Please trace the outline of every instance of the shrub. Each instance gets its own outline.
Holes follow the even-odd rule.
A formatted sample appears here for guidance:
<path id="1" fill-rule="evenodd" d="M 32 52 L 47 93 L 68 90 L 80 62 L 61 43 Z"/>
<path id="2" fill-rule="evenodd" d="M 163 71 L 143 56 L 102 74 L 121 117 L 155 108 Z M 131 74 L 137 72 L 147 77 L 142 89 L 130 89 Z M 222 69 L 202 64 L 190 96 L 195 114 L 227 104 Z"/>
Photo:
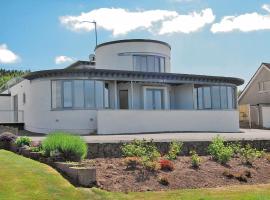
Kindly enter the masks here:
<path id="1" fill-rule="evenodd" d="M 14 142 L 15 142 L 15 141 L 17 137 L 17 136 L 12 133 L 8 132 L 3 132 L 5 133 L 0 134 L 0 148 L 2 147 L 6 149 L 9 148 L 10 144 Z"/>
<path id="2" fill-rule="evenodd" d="M 174 165 L 172 161 L 166 159 L 161 159 L 159 162 L 161 171 L 162 170 L 173 171 L 174 169 Z"/>
<path id="3" fill-rule="evenodd" d="M 265 151 L 259 151 L 255 148 L 252 148 L 249 144 L 247 145 L 243 148 L 241 148 L 239 154 L 240 152 L 240 156 L 243 163 L 247 164 L 252 165 L 252 164 L 254 161 L 256 159 L 263 156 L 264 152 Z"/>
<path id="4" fill-rule="evenodd" d="M 158 162 L 156 161 L 145 160 L 145 161 L 142 162 L 142 163 L 145 168 L 146 169 L 150 171 L 156 171 L 160 169 L 160 166 Z"/>
<path id="5" fill-rule="evenodd" d="M 235 156 L 237 157 L 239 154 L 241 149 L 241 145 L 238 141 L 237 143 L 230 143 L 229 145 L 232 149 Z"/>
<path id="6" fill-rule="evenodd" d="M 191 161 L 192 167 L 197 168 L 199 167 L 201 160 L 201 159 L 196 152 L 197 151 L 192 151 L 190 152 L 191 156 Z"/>
<path id="7" fill-rule="evenodd" d="M 157 148 L 153 142 L 152 140 L 148 142 L 144 139 L 145 140 L 133 140 L 131 143 L 125 144 L 121 147 L 122 152 L 123 156 L 128 157 L 139 157 L 144 161 L 150 160 L 151 161 L 157 160 L 158 157 L 160 157 L 160 153 L 159 153 Z"/>
<path id="8" fill-rule="evenodd" d="M 127 168 L 134 169 L 139 165 L 141 164 L 141 161 L 139 157 L 126 157 L 124 160 L 125 165 L 127 165 Z"/>
<path id="9" fill-rule="evenodd" d="M 61 132 L 55 132 L 50 134 L 46 137 L 46 138 L 42 143 L 42 149 L 43 149 L 46 156 L 57 155 L 58 155 L 62 156 L 65 160 L 72 161 L 78 161 L 86 157 L 88 148 L 87 149 L 87 145 L 85 142 L 81 137 L 67 133 Z"/>
<path id="10" fill-rule="evenodd" d="M 167 159 L 171 160 L 175 160 L 181 151 L 183 144 L 182 142 L 176 141 L 172 141 L 169 146 L 169 151 L 166 157 L 167 157 Z"/>
<path id="11" fill-rule="evenodd" d="M 159 183 L 165 186 L 169 185 L 169 181 L 167 177 L 165 176 L 161 176 L 163 177 L 159 177 Z"/>
<path id="12" fill-rule="evenodd" d="M 220 136 L 216 136 L 213 140 L 211 144 L 209 145 L 208 150 L 208 151 L 213 158 L 214 159 L 221 163 L 221 164 L 225 164 L 230 160 L 233 155 L 233 150 L 231 146 L 230 145 L 226 146 L 224 143 L 224 141 Z"/>
<path id="13" fill-rule="evenodd" d="M 35 147 L 32 146 L 28 149 L 32 152 L 41 152 L 42 150 L 41 146 L 33 146 Z"/>
<path id="14" fill-rule="evenodd" d="M 31 138 L 30 138 L 26 136 L 21 136 L 23 137 L 18 137 L 15 142 L 16 145 L 20 147 L 25 146 L 30 146 L 31 142 L 32 142 Z"/>

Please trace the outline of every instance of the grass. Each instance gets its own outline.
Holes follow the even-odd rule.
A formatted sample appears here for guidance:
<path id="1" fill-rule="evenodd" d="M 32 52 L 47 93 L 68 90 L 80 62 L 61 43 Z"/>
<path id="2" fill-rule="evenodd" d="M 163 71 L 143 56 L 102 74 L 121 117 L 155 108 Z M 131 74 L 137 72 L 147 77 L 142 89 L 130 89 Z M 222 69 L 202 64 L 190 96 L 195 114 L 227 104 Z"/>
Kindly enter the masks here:
<path id="1" fill-rule="evenodd" d="M 63 178 L 57 171 L 46 165 L 4 150 L 0 150 L 0 199 L 11 200 L 15 199 L 20 200 L 82 200 L 138 200 L 136 199 L 145 200 L 203 200 L 270 200 L 270 184 L 237 186 L 211 189 L 200 189 L 178 190 L 154 192 L 146 192 L 142 193 L 138 192 L 134 192 L 126 194 L 114 192 L 107 192 L 96 188 L 92 189 L 88 189 L 76 188 Z"/>

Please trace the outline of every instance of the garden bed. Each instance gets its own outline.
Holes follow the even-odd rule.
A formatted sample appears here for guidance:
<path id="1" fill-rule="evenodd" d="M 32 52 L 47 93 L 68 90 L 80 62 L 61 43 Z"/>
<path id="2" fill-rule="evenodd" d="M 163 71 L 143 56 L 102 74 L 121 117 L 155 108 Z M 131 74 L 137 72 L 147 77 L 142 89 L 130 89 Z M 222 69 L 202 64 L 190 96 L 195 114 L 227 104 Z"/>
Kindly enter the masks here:
<path id="1" fill-rule="evenodd" d="M 177 160 L 173 161 L 175 169 L 172 171 L 167 172 L 160 170 L 154 171 L 148 171 L 139 166 L 135 170 L 127 169 L 123 158 L 101 158 L 83 161 L 84 166 L 96 167 L 97 178 L 96 176 L 98 186 L 103 189 L 110 191 L 119 191 L 123 192 L 134 191 L 154 191 L 174 189 L 219 187 L 229 185 L 247 184 L 270 183 L 270 162 L 264 158 L 259 158 L 254 161 L 253 166 L 244 165 L 239 158 L 234 158 L 227 163 L 227 165 L 222 165 L 212 160 L 210 156 L 203 156 L 202 159 L 201 166 L 197 169 L 192 168 L 191 163 L 191 157 L 178 157 Z M 165 186 L 159 183 L 159 178 L 164 176 L 168 177 L 169 186 Z M 228 172 L 236 176 L 235 177 L 225 176 Z M 242 176 L 247 180 L 239 180 L 238 176 Z M 246 171 L 250 172 L 251 177 L 247 177 Z"/>

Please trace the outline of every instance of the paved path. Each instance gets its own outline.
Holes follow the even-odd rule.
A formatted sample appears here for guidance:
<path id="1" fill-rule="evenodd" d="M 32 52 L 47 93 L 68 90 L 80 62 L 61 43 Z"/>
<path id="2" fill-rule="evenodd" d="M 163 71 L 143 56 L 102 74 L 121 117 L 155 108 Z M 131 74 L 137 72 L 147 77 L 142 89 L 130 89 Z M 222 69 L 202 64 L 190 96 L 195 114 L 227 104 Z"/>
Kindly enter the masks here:
<path id="1" fill-rule="evenodd" d="M 140 134 L 118 135 L 103 135 L 83 136 L 83 137 L 87 142 L 88 143 L 116 143 L 121 141 L 125 142 L 130 141 L 134 139 L 148 139 L 146 140 L 152 139 L 155 141 L 169 141 L 173 140 L 188 141 L 208 141 L 212 140 L 213 137 L 217 135 L 221 135 L 223 137 L 227 140 L 270 140 L 270 130 L 250 129 L 241 129 L 241 132 L 237 133 L 212 133 L 204 132 L 206 133 L 198 132 L 193 132 L 171 133 L 167 133 L 145 134 Z M 39 141 L 45 138 L 43 137 L 33 137 L 31 138 L 35 141 Z"/>

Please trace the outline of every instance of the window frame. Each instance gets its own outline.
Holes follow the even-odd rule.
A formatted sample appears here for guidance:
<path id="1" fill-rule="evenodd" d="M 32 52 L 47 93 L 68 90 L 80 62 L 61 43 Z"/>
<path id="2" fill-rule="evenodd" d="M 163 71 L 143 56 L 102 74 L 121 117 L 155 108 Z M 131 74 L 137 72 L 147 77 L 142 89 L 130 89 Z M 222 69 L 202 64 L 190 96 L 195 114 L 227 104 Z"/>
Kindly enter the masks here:
<path id="1" fill-rule="evenodd" d="M 235 86 L 225 85 L 198 85 L 195 87 L 194 85 L 193 92 L 193 98 L 198 98 L 196 99 L 197 100 L 193 99 L 193 109 L 196 110 L 236 110 L 237 108 L 237 101 L 235 91 L 236 93 L 236 88 Z M 218 96 L 219 102 L 219 108 L 213 108 L 213 87 L 218 87 L 219 93 L 219 98 Z M 203 88 L 207 88 L 210 87 L 210 88 L 211 108 L 206 108 L 205 106 L 204 91 L 205 89 Z M 221 97 L 222 97 L 221 92 L 221 87 L 224 87 L 226 92 L 225 96 L 226 98 L 226 108 L 222 108 Z M 228 93 L 229 89 L 227 88 L 231 88 L 232 93 L 231 97 L 232 99 L 232 108 L 229 108 L 228 101 Z M 200 101 L 199 89 L 201 92 L 201 99 Z M 194 104 L 197 103 L 197 105 Z M 202 107 L 201 105 L 202 103 Z"/>
<path id="2" fill-rule="evenodd" d="M 104 80 L 96 79 L 51 79 L 50 81 L 51 99 L 51 111 L 56 111 L 75 110 L 98 110 L 105 109 L 105 91 L 104 86 L 105 88 L 105 82 Z M 77 81 L 75 80 L 79 80 L 83 81 L 83 90 L 84 94 L 83 95 L 84 107 L 75 107 L 74 104 L 74 94 L 75 96 L 74 87 L 74 81 Z M 93 81 L 94 85 L 94 106 L 92 107 L 86 107 L 85 94 L 85 81 Z M 55 108 L 53 108 L 53 91 L 52 89 L 53 81 L 60 81 L 61 91 L 61 107 Z M 64 95 L 63 86 L 65 81 L 71 81 L 72 104 L 72 106 L 70 107 L 64 107 L 64 98 L 63 93 Z M 103 86 L 102 92 L 103 96 L 102 108 L 97 108 L 96 101 L 96 81 L 101 81 Z"/>
<path id="3" fill-rule="evenodd" d="M 166 58 L 165 56 L 146 54 L 134 54 L 133 56 L 132 54 L 133 64 L 133 71 L 149 72 L 164 73 L 165 71 L 166 65 L 165 67 L 166 63 L 166 61 L 165 63 Z M 139 70 L 137 70 L 138 68 L 136 67 L 136 63 L 137 63 L 135 58 L 137 57 L 140 57 L 140 59 L 143 57 L 147 58 L 146 59 L 146 71 L 143 71 L 142 68 L 141 62 L 140 65 Z M 148 57 L 153 57 L 154 63 L 154 71 L 149 71 L 149 61 Z M 156 58 L 158 58 L 158 66 L 156 66 Z M 162 70 L 161 62 L 163 59 L 163 68 Z M 160 71 L 155 71 L 157 69 Z"/>

